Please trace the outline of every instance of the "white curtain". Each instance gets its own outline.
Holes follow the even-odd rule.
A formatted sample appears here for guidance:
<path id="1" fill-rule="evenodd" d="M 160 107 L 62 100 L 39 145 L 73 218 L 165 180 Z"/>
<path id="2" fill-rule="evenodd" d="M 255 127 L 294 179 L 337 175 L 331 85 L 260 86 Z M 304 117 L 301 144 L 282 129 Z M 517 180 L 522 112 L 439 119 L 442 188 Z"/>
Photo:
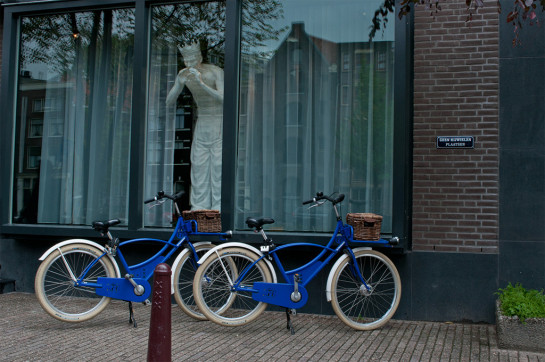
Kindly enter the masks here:
<path id="1" fill-rule="evenodd" d="M 164 191 L 168 193 L 174 193 L 173 186 L 174 182 L 173 177 L 175 137 L 176 104 L 169 107 L 165 104 L 167 93 L 173 85 L 177 74 L 177 52 L 176 43 L 171 46 L 162 48 L 155 46 L 151 55 L 150 64 L 148 114 L 147 125 L 145 183 L 144 195 L 146 199 L 152 197 L 159 191 Z M 145 226 L 151 226 L 166 227 L 171 226 L 172 218 L 172 203 L 168 202 L 161 206 L 146 210 L 145 215 Z"/>
<path id="2" fill-rule="evenodd" d="M 132 43 L 122 41 L 112 33 L 113 11 L 78 15 L 80 24 L 92 18 L 90 37 L 74 40 L 71 63 L 62 74 L 48 80 L 46 87 L 46 95 L 41 160 L 38 223 L 88 224 L 97 219 L 119 218 L 126 222 L 128 201 L 128 185 L 132 75 Z"/>
<path id="3" fill-rule="evenodd" d="M 238 146 L 236 228 L 245 228 L 244 220 L 249 216 L 273 217 L 276 222 L 271 228 L 290 231 L 328 231 L 334 229 L 334 218 L 330 204 L 309 211 L 300 203 L 314 196 L 317 191 L 345 193 L 342 212 L 374 212 L 385 216 L 385 225 L 391 224 L 392 145 L 393 137 L 393 48 L 391 41 L 372 46 L 367 43 L 334 43 L 306 34 L 303 23 L 292 24 L 292 30 L 268 60 L 250 56 L 243 57 Z"/>

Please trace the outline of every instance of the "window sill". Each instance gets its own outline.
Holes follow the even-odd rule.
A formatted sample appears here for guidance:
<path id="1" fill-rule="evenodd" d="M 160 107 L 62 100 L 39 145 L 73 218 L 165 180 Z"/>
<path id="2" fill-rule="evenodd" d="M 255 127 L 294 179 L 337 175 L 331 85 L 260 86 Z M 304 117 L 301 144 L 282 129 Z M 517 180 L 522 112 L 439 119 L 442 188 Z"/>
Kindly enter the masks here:
<path id="1" fill-rule="evenodd" d="M 97 239 L 102 238 L 100 234 L 88 225 L 55 225 L 33 224 L 5 224 L 1 226 L 1 234 L 3 238 L 24 239 L 35 239 L 39 238 L 50 239 L 63 239 L 74 238 Z M 111 228 L 112 235 L 121 239 L 144 238 L 156 238 L 168 240 L 172 234 L 172 229 L 167 229 L 163 230 L 159 229 L 151 230 L 146 229 L 130 230 L 124 227 L 118 228 Z"/>
<path id="2" fill-rule="evenodd" d="M 100 234 L 87 225 L 72 226 L 64 225 L 20 224 L 5 224 L 1 226 L 1 232 L 2 238 L 33 240 L 41 239 L 46 240 L 63 240 L 72 238 L 95 239 L 103 239 Z M 273 239 L 274 244 L 280 245 L 294 243 L 311 243 L 325 246 L 329 241 L 331 237 L 330 233 L 275 232 L 270 231 L 266 233 Z M 145 228 L 134 230 L 128 230 L 125 228 L 115 228 L 111 228 L 112 235 L 123 240 L 142 238 L 151 238 L 167 240 L 171 237 L 173 229 Z M 252 231 L 242 230 L 233 232 L 233 237 L 225 241 L 219 241 L 218 237 L 207 235 L 191 235 L 191 241 L 211 241 L 215 243 L 221 243 L 231 241 L 241 242 L 255 245 L 259 245 L 263 242 L 261 236 Z M 406 251 L 402 245 L 386 248 L 396 253 Z M 386 235 L 381 236 L 387 239 L 392 236 Z M 355 244 L 351 247 L 357 247 Z"/>

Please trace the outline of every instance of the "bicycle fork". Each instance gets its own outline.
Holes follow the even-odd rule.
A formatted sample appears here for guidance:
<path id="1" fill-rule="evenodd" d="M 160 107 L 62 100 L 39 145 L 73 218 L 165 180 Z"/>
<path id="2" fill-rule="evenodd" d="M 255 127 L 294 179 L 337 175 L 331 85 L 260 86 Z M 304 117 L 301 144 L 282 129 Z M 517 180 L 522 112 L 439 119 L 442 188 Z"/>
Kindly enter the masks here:
<path id="1" fill-rule="evenodd" d="M 57 249 L 60 255 L 67 270 L 70 276 L 70 277 L 75 284 L 76 287 L 79 284 L 78 281 L 69 265 L 65 257 L 60 248 Z"/>
<path id="2" fill-rule="evenodd" d="M 359 293 L 362 295 L 367 296 L 371 294 L 372 293 L 372 289 L 370 285 L 368 284 L 364 278 L 363 274 L 358 265 L 354 254 L 352 250 L 346 249 L 347 250 L 350 258 L 351 259 L 350 264 L 350 269 L 354 278 L 357 280 L 359 280 L 361 284 L 359 289 Z"/>

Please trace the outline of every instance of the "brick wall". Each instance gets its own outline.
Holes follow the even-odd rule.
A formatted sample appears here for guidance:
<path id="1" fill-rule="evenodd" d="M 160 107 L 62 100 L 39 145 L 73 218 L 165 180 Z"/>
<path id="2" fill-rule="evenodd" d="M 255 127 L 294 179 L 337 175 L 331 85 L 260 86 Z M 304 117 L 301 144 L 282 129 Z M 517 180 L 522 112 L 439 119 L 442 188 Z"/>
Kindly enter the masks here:
<path id="1" fill-rule="evenodd" d="M 433 16 L 422 5 L 415 8 L 414 45 L 414 104 L 413 223 L 412 232 L 413 250 L 423 250 L 453 252 L 473 252 L 498 253 L 499 133 L 498 115 L 499 75 L 499 17 L 495 2 L 485 2 L 486 8 L 478 9 L 469 27 L 466 23 L 467 12 L 464 0 L 440 1 L 442 9 Z M 436 149 L 436 136 L 475 136 L 475 149 Z"/>

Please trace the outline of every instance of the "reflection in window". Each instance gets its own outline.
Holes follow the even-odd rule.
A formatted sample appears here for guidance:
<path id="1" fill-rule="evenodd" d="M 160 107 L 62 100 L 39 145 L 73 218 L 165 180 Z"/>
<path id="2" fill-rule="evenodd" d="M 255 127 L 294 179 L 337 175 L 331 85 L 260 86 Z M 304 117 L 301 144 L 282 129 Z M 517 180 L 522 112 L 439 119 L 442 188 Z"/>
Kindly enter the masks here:
<path id="1" fill-rule="evenodd" d="M 37 99 L 33 100 L 33 112 L 43 112 L 44 110 L 44 99 Z"/>
<path id="2" fill-rule="evenodd" d="M 35 118 L 30 120 L 30 122 L 29 137 L 36 138 L 42 137 L 43 131 L 43 119 L 39 118 Z"/>
<path id="3" fill-rule="evenodd" d="M 386 53 L 384 52 L 378 52 L 376 55 L 376 70 L 379 71 L 384 71 L 386 70 L 387 62 Z"/>
<path id="4" fill-rule="evenodd" d="M 393 27 L 388 27 L 383 37 L 368 43 L 368 28 L 371 16 L 379 5 L 378 1 L 349 0 L 341 2 L 334 0 L 281 0 L 273 2 L 265 14 L 259 12 L 254 2 L 247 0 L 243 2 L 242 53 L 239 123 L 235 218 L 236 228 L 246 228 L 244 221 L 248 216 L 266 216 L 275 218 L 275 229 L 291 231 L 328 231 L 334 227 L 334 217 L 330 206 L 308 210 L 301 206 L 301 201 L 308 199 L 318 191 L 344 193 L 343 212 L 374 212 L 384 216 L 383 232 L 391 231 L 392 199 L 393 98 Z M 375 53 L 381 62 L 382 72 L 375 72 Z"/>
<path id="5" fill-rule="evenodd" d="M 41 153 L 41 149 L 38 147 L 29 147 L 28 150 L 28 157 L 27 168 L 30 169 L 36 169 L 39 167 L 40 163 Z"/>
<path id="6" fill-rule="evenodd" d="M 169 193 L 184 191 L 185 195 L 179 205 L 181 209 L 220 209 L 223 109 L 223 71 L 224 51 L 225 3 L 213 1 L 168 5 L 152 6 L 151 41 L 146 146 L 146 157 L 144 191 L 147 198 L 162 190 Z M 147 210 L 144 221 L 145 226 L 170 226 L 172 221 L 172 204 L 166 203 L 162 206 Z M 190 68 L 199 72 L 202 83 L 191 75 Z"/>
<path id="7" fill-rule="evenodd" d="M 343 67 L 343 71 L 347 71 L 350 70 L 350 54 L 348 53 L 344 53 L 343 51 L 342 55 Z"/>
<path id="8" fill-rule="evenodd" d="M 128 180 L 132 80 L 134 12 L 130 9 L 69 13 L 55 15 L 22 17 L 21 23 L 17 104 L 13 213 L 15 222 L 30 223 L 89 224 L 96 219 L 117 218 L 127 220 Z"/>

